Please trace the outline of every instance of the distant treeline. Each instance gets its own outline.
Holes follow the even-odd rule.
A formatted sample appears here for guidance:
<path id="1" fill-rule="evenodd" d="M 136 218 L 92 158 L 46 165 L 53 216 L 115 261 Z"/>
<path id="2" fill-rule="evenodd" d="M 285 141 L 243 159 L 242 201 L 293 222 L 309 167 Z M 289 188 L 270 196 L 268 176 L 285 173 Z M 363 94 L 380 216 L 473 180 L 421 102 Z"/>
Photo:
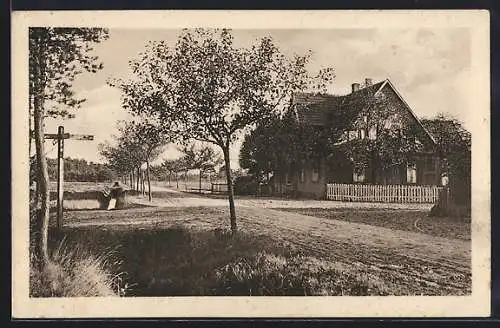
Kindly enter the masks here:
<path id="1" fill-rule="evenodd" d="M 88 162 L 84 159 L 73 159 L 68 157 L 64 159 L 64 180 L 67 181 L 92 182 L 107 182 L 116 179 L 116 174 L 112 168 L 109 165 L 91 162 Z M 49 178 L 51 180 L 57 180 L 57 160 L 55 159 L 47 158 Z M 32 158 L 30 169 L 31 170 L 30 175 L 32 179 L 36 179 L 36 169 L 35 160 Z"/>

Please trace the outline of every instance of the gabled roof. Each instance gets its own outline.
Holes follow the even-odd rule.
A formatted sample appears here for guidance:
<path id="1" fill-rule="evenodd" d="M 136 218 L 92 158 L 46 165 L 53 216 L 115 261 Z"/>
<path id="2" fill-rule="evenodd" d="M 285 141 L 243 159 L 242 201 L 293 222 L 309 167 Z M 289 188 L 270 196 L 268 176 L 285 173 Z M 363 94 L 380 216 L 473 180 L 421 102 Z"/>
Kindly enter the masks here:
<path id="1" fill-rule="evenodd" d="M 387 78 L 386 80 L 376 83 L 346 95 L 335 95 L 321 94 L 301 93 L 293 94 L 292 102 L 296 115 L 298 121 L 318 126 L 325 126 L 328 121 L 329 113 L 339 108 L 344 104 L 349 103 L 351 106 L 359 108 L 352 108 L 353 111 L 361 110 L 368 97 L 374 96 L 387 86 L 391 88 L 407 109 L 410 114 L 415 120 L 429 138 L 432 143 L 436 144 L 435 139 L 422 124 L 408 104 L 390 81 Z"/>
<path id="2" fill-rule="evenodd" d="M 383 86 L 379 89 L 381 90 L 385 84 L 387 84 L 391 87 L 398 97 L 405 105 L 407 109 L 412 116 L 423 130 L 429 137 L 434 144 L 437 145 L 437 143 L 433 135 L 426 129 L 418 118 L 413 111 L 409 105 L 390 81 L 389 79 L 386 79 Z"/>
<path id="3" fill-rule="evenodd" d="M 321 126 L 325 125 L 328 112 L 340 105 L 336 103 L 341 99 L 337 96 L 333 95 L 327 95 L 304 93 L 298 93 L 293 95 L 292 102 L 299 122 L 307 122 L 308 124 Z"/>

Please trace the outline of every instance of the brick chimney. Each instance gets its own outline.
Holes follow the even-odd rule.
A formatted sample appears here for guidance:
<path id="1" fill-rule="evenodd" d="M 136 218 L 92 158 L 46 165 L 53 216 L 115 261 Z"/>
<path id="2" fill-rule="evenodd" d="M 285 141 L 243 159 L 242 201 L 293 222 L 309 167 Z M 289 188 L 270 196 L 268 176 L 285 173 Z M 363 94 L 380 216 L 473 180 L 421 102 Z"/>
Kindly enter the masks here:
<path id="1" fill-rule="evenodd" d="M 352 92 L 354 92 L 359 91 L 360 87 L 360 84 L 358 83 L 352 83 Z"/>
<path id="2" fill-rule="evenodd" d="M 367 87 L 372 85 L 373 83 L 373 82 L 372 78 L 365 78 L 365 84 Z"/>

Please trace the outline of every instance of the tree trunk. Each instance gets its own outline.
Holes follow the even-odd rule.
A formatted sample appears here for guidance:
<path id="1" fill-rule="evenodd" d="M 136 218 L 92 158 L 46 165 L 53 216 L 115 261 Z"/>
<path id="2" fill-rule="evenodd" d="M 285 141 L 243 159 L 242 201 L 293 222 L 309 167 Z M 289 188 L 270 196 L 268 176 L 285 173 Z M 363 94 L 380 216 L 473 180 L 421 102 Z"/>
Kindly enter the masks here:
<path id="1" fill-rule="evenodd" d="M 137 173 L 136 184 L 136 188 L 137 192 L 140 192 L 140 167 L 137 167 L 137 171 L 136 169 Z"/>
<path id="2" fill-rule="evenodd" d="M 200 168 L 199 173 L 199 192 L 201 195 L 202 183 L 202 171 Z"/>
<path id="3" fill-rule="evenodd" d="M 33 130 L 32 123 L 32 112 L 33 114 L 32 105 L 32 97 L 33 96 L 29 95 L 29 157 L 31 161 L 31 159 L 32 147 L 32 128 Z M 31 162 L 30 160 L 30 164 Z"/>
<path id="4" fill-rule="evenodd" d="M 150 178 L 149 161 L 146 161 L 146 172 L 148 188 L 148 198 L 151 203 L 152 200 L 151 183 Z"/>
<path id="5" fill-rule="evenodd" d="M 40 47 L 40 43 L 44 42 L 40 37 L 39 45 L 34 57 L 36 58 L 33 80 L 34 80 L 34 119 L 35 141 L 37 168 L 37 177 L 38 175 L 37 188 L 39 188 L 41 205 L 40 212 L 37 212 L 38 227 L 39 227 L 37 244 L 35 252 L 41 259 L 40 265 L 45 265 L 49 261 L 48 248 L 48 233 L 50 209 L 49 176 L 47 163 L 44 146 L 44 101 L 45 75 L 43 69 L 44 64 L 43 51 Z"/>
<path id="6" fill-rule="evenodd" d="M 178 190 L 179 188 L 179 181 L 177 172 L 175 176 L 176 178 L 176 186 Z"/>
<path id="7" fill-rule="evenodd" d="M 141 172 L 141 192 L 142 196 L 145 196 L 145 187 L 144 176 L 144 172 L 143 170 L 139 171 Z"/>
<path id="8" fill-rule="evenodd" d="M 146 194 L 146 176 L 145 171 L 141 171 L 142 177 L 142 193 L 144 197 Z"/>
<path id="9" fill-rule="evenodd" d="M 234 234 L 237 230 L 236 217 L 234 199 L 234 191 L 233 187 L 231 169 L 230 165 L 230 161 L 229 146 L 225 146 L 227 147 L 222 147 L 224 157 L 225 165 L 226 176 L 228 191 L 228 196 L 230 212 L 230 218 L 231 230 Z"/>

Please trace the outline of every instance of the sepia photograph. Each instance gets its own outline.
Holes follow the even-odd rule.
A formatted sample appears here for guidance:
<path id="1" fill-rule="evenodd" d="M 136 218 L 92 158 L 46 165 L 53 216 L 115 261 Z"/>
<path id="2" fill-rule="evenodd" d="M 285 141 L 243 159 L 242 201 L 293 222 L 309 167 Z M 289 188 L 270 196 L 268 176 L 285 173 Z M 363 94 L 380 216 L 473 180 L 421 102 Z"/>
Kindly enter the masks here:
<path id="1" fill-rule="evenodd" d="M 257 13 L 227 12 L 209 13 L 17 12 L 13 17 L 13 79 L 13 210 L 13 309 L 23 315 L 67 317 L 104 316 L 243 316 L 309 315 L 378 316 L 475 316 L 489 313 L 490 198 L 489 193 L 489 41 L 487 12 L 313 12 Z"/>

